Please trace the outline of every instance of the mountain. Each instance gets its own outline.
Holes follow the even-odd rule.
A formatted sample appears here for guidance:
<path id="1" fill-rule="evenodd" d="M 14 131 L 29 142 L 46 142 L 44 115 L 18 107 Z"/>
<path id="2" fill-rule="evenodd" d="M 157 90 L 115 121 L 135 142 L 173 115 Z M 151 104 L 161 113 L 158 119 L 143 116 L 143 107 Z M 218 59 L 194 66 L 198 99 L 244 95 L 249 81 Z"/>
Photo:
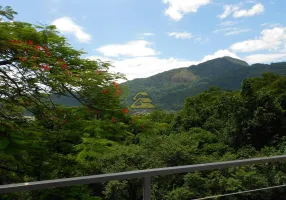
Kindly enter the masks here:
<path id="1" fill-rule="evenodd" d="M 240 89 L 242 80 L 248 78 L 261 76 L 265 72 L 269 72 L 276 73 L 280 75 L 286 75 L 286 62 L 266 64 L 259 64 L 249 65 L 244 61 L 229 57 L 222 57 L 205 62 L 197 65 L 193 65 L 188 67 L 175 69 L 163 72 L 147 78 L 136 79 L 120 84 L 123 87 L 128 87 L 129 91 L 125 100 L 124 105 L 132 108 L 132 113 L 136 112 L 141 113 L 148 113 L 150 109 L 154 107 L 158 109 L 162 109 L 172 111 L 181 109 L 186 98 L 202 92 L 212 86 L 217 86 L 224 90 L 235 90 Z M 52 100 L 56 103 L 68 106 L 76 106 L 80 105 L 78 101 L 71 97 L 53 95 Z M 25 115 L 32 115 L 28 112 L 25 112 Z"/>
<path id="2" fill-rule="evenodd" d="M 224 90 L 236 90 L 240 88 L 242 80 L 246 78 L 257 77 L 266 72 L 271 72 L 286 76 L 286 62 L 267 64 L 258 64 L 250 65 L 244 61 L 229 57 L 222 57 L 188 67 L 176 69 L 160 73 L 150 77 L 137 79 L 123 83 L 121 85 L 129 88 L 129 93 L 125 101 L 126 105 L 131 105 L 134 101 L 133 97 L 140 92 L 144 92 L 148 93 L 149 97 L 152 101 L 152 103 L 157 109 L 178 110 L 182 108 L 184 101 L 186 97 L 193 96 L 205 90 L 211 86 L 217 86 Z"/>

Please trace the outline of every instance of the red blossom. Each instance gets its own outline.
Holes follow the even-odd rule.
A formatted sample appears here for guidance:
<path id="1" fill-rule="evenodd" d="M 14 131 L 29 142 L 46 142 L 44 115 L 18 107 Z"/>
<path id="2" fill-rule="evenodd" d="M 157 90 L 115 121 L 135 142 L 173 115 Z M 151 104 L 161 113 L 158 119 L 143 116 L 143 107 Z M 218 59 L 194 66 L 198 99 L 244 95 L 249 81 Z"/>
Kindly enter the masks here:
<path id="1" fill-rule="evenodd" d="M 122 91 L 117 91 L 116 93 L 115 91 L 115 96 L 120 96 L 121 92 Z"/>
<path id="2" fill-rule="evenodd" d="M 22 57 L 18 59 L 22 60 L 20 61 L 26 62 L 27 60 L 27 58 L 23 57 Z"/>
<path id="3" fill-rule="evenodd" d="M 109 90 L 105 89 L 103 91 L 102 89 L 102 94 L 105 94 L 109 92 Z"/>
<path id="4" fill-rule="evenodd" d="M 35 60 L 36 60 L 37 57 L 36 56 L 32 56 L 32 59 Z"/>
<path id="5" fill-rule="evenodd" d="M 46 71 L 50 71 L 50 67 L 44 64 L 43 63 L 40 67 L 44 70 Z"/>
<path id="6" fill-rule="evenodd" d="M 118 87 L 118 83 L 115 82 L 113 83 L 114 87 L 118 88 L 116 87 Z"/>
<path id="7" fill-rule="evenodd" d="M 40 50 L 41 48 L 38 44 L 37 46 L 36 44 L 35 49 Z"/>
<path id="8" fill-rule="evenodd" d="M 43 48 L 46 53 L 48 50 L 48 48 L 44 45 L 43 44 Z"/>
<path id="9" fill-rule="evenodd" d="M 67 69 L 67 64 L 63 63 L 65 64 L 62 64 L 61 68 L 63 69 Z"/>
<path id="10" fill-rule="evenodd" d="M 130 111 L 126 108 L 122 108 L 122 112 L 124 113 L 128 113 Z"/>
<path id="11" fill-rule="evenodd" d="M 21 41 L 17 40 L 10 40 L 11 43 L 21 44 Z"/>
<path id="12" fill-rule="evenodd" d="M 113 116 L 111 120 L 113 123 L 116 122 L 116 120 Z"/>
<path id="13" fill-rule="evenodd" d="M 31 46 L 33 43 L 33 41 L 29 40 L 28 42 Z"/>
<path id="14" fill-rule="evenodd" d="M 50 52 L 46 52 L 47 57 L 48 56 L 51 56 L 51 53 Z"/>

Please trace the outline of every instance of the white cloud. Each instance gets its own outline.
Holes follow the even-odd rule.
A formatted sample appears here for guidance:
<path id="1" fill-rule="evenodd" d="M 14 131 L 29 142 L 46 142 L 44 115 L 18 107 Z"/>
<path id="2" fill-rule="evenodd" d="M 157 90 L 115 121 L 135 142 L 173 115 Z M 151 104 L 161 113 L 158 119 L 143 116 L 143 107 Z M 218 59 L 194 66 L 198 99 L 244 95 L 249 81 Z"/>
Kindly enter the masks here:
<path id="1" fill-rule="evenodd" d="M 143 40 L 147 37 L 154 36 L 155 34 L 148 32 L 144 33 L 137 34 L 136 39 L 139 40 Z"/>
<path id="2" fill-rule="evenodd" d="M 169 6 L 165 11 L 165 15 L 166 15 L 173 19 L 173 20 L 178 21 L 182 19 L 184 15 L 185 14 L 191 12 L 197 12 L 198 9 L 202 6 L 209 4 L 212 1 L 210 0 L 163 0 L 163 3 L 168 4 Z"/>
<path id="3" fill-rule="evenodd" d="M 238 5 L 225 5 L 224 8 L 224 12 L 218 16 L 219 18 L 223 19 L 227 17 L 232 13 L 238 10 L 239 10 L 240 6 Z"/>
<path id="4" fill-rule="evenodd" d="M 256 4 L 251 8 L 252 9 L 246 10 L 247 9 L 239 10 L 235 11 L 233 15 L 234 18 L 247 17 L 251 16 L 258 15 L 264 12 L 264 6 L 260 3 Z"/>
<path id="5" fill-rule="evenodd" d="M 87 59 L 94 60 L 101 60 L 103 62 L 110 62 L 114 59 L 107 58 L 109 57 L 97 56 L 90 56 L 88 57 L 87 58 Z"/>
<path id="6" fill-rule="evenodd" d="M 125 74 L 129 81 L 136 78 L 145 78 L 166 71 L 177 68 L 187 67 L 201 63 L 209 60 L 226 56 L 230 56 L 236 58 L 240 58 L 235 54 L 227 50 L 219 50 L 213 54 L 206 56 L 201 60 L 191 60 L 175 58 L 172 57 L 168 58 L 161 58 L 153 56 L 136 57 L 132 58 L 118 59 L 110 59 L 106 57 L 96 56 L 92 56 L 88 58 L 95 60 L 99 59 L 103 61 L 110 61 L 114 68 L 111 68 L 110 72 L 119 72 Z"/>
<path id="7" fill-rule="evenodd" d="M 276 61 L 277 63 L 277 60 L 282 59 L 286 59 L 286 54 L 256 54 L 254 55 L 247 56 L 243 59 L 246 61 L 250 64 L 259 63 L 267 63 Z"/>
<path id="8" fill-rule="evenodd" d="M 220 50 L 211 55 L 208 55 L 203 58 L 201 62 L 203 62 L 217 58 L 219 58 L 227 56 L 235 58 L 240 59 L 235 53 L 228 51 L 230 50 L 224 49 L 226 50 Z"/>
<path id="9" fill-rule="evenodd" d="M 225 5 L 224 8 L 224 12 L 221 14 L 217 16 L 221 19 L 222 19 L 226 18 L 232 14 L 233 17 L 235 18 L 248 17 L 256 15 L 258 15 L 264 12 L 264 6 L 260 3 L 255 4 L 252 8 L 248 9 L 240 9 L 242 5 L 242 3 L 241 3 L 237 5 Z"/>
<path id="10" fill-rule="evenodd" d="M 251 30 L 249 29 L 243 29 L 232 27 L 227 27 L 229 28 L 217 29 L 212 32 L 215 33 L 222 32 L 226 33 L 223 35 L 227 36 L 236 35 L 244 32 L 248 32 Z"/>
<path id="11" fill-rule="evenodd" d="M 99 52 L 105 56 L 110 57 L 116 57 L 123 56 L 136 57 L 153 56 L 159 54 L 159 52 L 157 52 L 153 49 L 148 46 L 152 45 L 153 44 L 149 42 L 144 40 L 138 40 L 134 41 L 131 41 L 125 44 L 113 44 L 100 47 L 96 49 Z"/>
<path id="12" fill-rule="evenodd" d="M 115 66 L 115 70 L 120 72 L 126 75 L 129 80 L 131 80 L 135 78 L 145 78 L 156 74 L 162 72 L 177 68 L 186 67 L 190 66 L 191 65 L 199 63 L 195 61 L 190 61 L 182 59 L 178 59 L 172 58 L 173 57 L 163 59 L 156 57 L 137 57 L 135 58 L 126 59 L 122 60 L 114 61 L 113 64 Z"/>
<path id="13" fill-rule="evenodd" d="M 242 42 L 238 42 L 232 45 L 231 45 L 230 49 L 236 52 L 251 52 L 261 50 L 271 50 L 282 51 L 286 49 L 286 27 L 275 27 L 277 28 L 270 29 L 266 29 L 261 32 L 261 36 L 257 39 L 251 40 L 247 40 Z"/>
<path id="14" fill-rule="evenodd" d="M 237 23 L 236 21 L 224 21 L 226 22 L 222 22 L 218 25 L 223 26 L 231 26 Z"/>
<path id="15" fill-rule="evenodd" d="M 264 23 L 259 26 L 270 28 L 281 27 L 282 27 L 282 25 L 278 23 Z"/>
<path id="16" fill-rule="evenodd" d="M 241 33 L 248 32 L 251 30 L 249 29 L 239 29 L 235 30 L 225 33 L 225 36 L 236 35 L 240 34 Z"/>
<path id="17" fill-rule="evenodd" d="M 212 32 L 215 33 L 222 32 L 231 31 L 235 29 L 236 28 L 230 27 L 227 28 L 217 29 Z"/>
<path id="18" fill-rule="evenodd" d="M 110 72 L 119 72 L 123 74 L 125 74 L 128 79 L 128 80 L 132 80 L 136 78 L 144 78 L 149 77 L 156 74 L 176 68 L 187 67 L 191 65 L 197 64 L 200 63 L 196 61 L 192 61 L 181 59 L 176 59 L 171 57 L 169 58 L 160 58 L 152 56 L 148 57 L 138 57 L 123 59 L 122 60 L 118 59 L 109 59 L 104 57 L 96 56 L 92 56 L 88 59 L 95 60 L 99 59 L 102 61 L 110 61 L 114 68 L 110 68 Z"/>
<path id="19" fill-rule="evenodd" d="M 71 18 L 67 17 L 61 17 L 63 18 L 59 18 L 53 21 L 52 24 L 56 26 L 59 30 L 60 31 L 65 34 L 73 34 L 80 42 L 85 43 L 89 42 L 91 39 L 91 35 L 87 34 L 89 33 L 84 32 L 82 27 L 76 24 Z"/>
<path id="20" fill-rule="evenodd" d="M 143 33 L 144 36 L 153 36 L 155 34 L 151 33 Z"/>
<path id="21" fill-rule="evenodd" d="M 173 36 L 178 39 L 191 39 L 192 38 L 192 34 L 187 32 L 173 32 L 168 34 L 169 36 Z"/>

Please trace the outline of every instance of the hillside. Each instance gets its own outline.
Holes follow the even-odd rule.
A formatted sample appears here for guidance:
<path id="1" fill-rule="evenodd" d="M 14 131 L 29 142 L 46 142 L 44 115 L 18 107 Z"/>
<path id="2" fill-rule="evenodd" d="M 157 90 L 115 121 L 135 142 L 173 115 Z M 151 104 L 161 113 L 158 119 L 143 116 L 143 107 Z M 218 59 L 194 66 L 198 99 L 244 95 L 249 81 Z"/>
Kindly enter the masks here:
<path id="1" fill-rule="evenodd" d="M 226 90 L 236 90 L 240 88 L 242 79 L 259 76 L 264 72 L 271 72 L 286 76 L 286 62 L 268 64 L 259 64 L 249 65 L 244 61 L 228 57 L 224 57 L 208 61 L 197 65 L 193 65 L 189 67 L 176 69 L 168 71 L 146 78 L 137 79 L 120 84 L 129 88 L 129 93 L 125 103 L 130 106 L 134 101 L 132 98 L 139 92 L 147 92 L 155 107 L 161 109 L 176 110 L 181 109 L 186 97 L 193 96 L 205 90 L 211 86 L 216 86 Z"/>
<path id="2" fill-rule="evenodd" d="M 241 86 L 242 79 L 261 76 L 262 73 L 267 72 L 272 72 L 281 75 L 286 75 L 286 62 L 267 64 L 259 64 L 249 65 L 244 61 L 228 57 L 224 57 L 208 61 L 200 64 L 182 68 L 175 69 L 160 73 L 150 77 L 146 78 L 135 79 L 121 84 L 122 87 L 127 87 L 129 92 L 125 101 L 126 106 L 132 107 L 132 111 L 135 112 L 142 111 L 147 112 L 149 111 L 138 107 L 138 110 L 133 106 L 136 100 L 132 99 L 140 92 L 148 94 L 147 98 L 140 98 L 143 100 L 148 100 L 149 109 L 153 105 L 156 109 L 177 110 L 181 109 L 186 98 L 200 93 L 206 90 L 208 87 L 213 86 L 219 87 L 224 90 L 238 90 Z M 79 105 L 78 101 L 70 97 L 63 97 L 53 96 L 52 98 L 55 103 L 71 106 L 75 106 Z M 27 112 L 26 115 L 30 115 Z"/>

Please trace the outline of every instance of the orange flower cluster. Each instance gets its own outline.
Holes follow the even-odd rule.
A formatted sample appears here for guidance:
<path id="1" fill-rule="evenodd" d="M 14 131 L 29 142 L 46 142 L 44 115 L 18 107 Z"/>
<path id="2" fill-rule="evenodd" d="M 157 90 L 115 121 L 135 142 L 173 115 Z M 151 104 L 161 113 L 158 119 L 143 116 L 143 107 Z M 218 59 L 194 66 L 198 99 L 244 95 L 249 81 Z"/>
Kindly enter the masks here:
<path id="1" fill-rule="evenodd" d="M 126 108 L 122 108 L 122 112 L 124 113 L 128 113 L 130 111 Z"/>
<path id="2" fill-rule="evenodd" d="M 48 50 L 48 48 L 44 45 L 43 47 L 44 51 L 47 56 L 51 56 L 51 54 Z"/>
<path id="3" fill-rule="evenodd" d="M 23 62 L 26 62 L 27 60 L 27 58 L 23 57 L 18 58 Z"/>
<path id="4" fill-rule="evenodd" d="M 102 90 L 102 94 L 107 94 L 109 91 L 110 90 L 104 89 Z"/>
<path id="5" fill-rule="evenodd" d="M 114 82 L 113 83 L 114 87 L 118 88 L 119 87 L 118 83 Z"/>
<path id="6" fill-rule="evenodd" d="M 44 70 L 46 71 L 50 71 L 50 67 L 44 64 L 43 63 L 40 67 Z"/>
<path id="7" fill-rule="evenodd" d="M 10 40 L 10 43 L 17 44 L 33 45 L 34 44 L 32 40 L 25 41 L 15 40 Z M 34 48 L 39 51 L 42 49 L 43 49 L 45 53 L 47 56 L 51 56 L 51 54 L 48 49 L 44 44 L 43 47 L 42 47 L 39 45 L 35 45 Z"/>
<path id="8" fill-rule="evenodd" d="M 10 43 L 18 44 L 22 44 L 33 45 L 33 41 L 30 40 L 26 41 L 14 40 L 10 40 Z"/>
<path id="9" fill-rule="evenodd" d="M 67 64 L 63 63 L 61 67 L 63 69 L 67 69 Z"/>
<path id="10" fill-rule="evenodd" d="M 116 89 L 115 96 L 116 97 L 120 96 L 121 92 L 122 92 L 122 88 L 117 84 L 119 83 L 114 82 L 113 84 Z"/>
<path id="11" fill-rule="evenodd" d="M 41 50 L 41 46 L 37 45 L 33 47 L 37 50 Z"/>

